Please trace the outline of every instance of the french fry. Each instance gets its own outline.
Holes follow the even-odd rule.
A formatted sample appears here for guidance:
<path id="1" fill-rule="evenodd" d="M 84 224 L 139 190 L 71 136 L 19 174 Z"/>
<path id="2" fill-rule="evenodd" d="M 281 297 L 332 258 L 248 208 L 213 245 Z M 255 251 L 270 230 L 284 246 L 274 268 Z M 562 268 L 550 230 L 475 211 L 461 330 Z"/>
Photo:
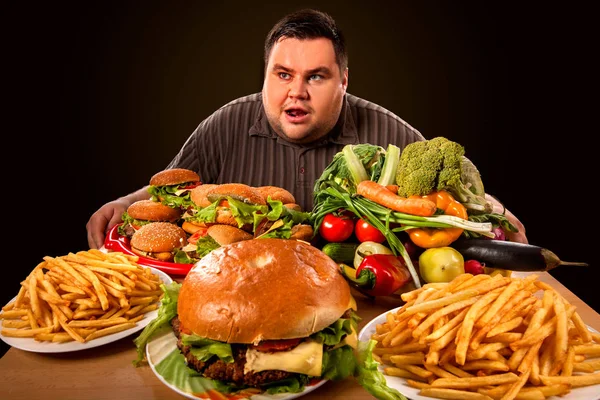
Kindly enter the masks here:
<path id="1" fill-rule="evenodd" d="M 89 335 L 86 339 L 87 341 L 100 337 L 130 329 L 136 326 L 136 322 L 128 322 L 112 326 L 102 329 L 100 329 Z"/>
<path id="2" fill-rule="evenodd" d="M 30 329 L 20 329 L 16 328 L 12 329 L 1 329 L 1 335 L 9 337 L 19 337 L 23 338 L 25 337 L 29 337 L 33 338 L 36 334 L 43 333 L 50 333 L 52 329 L 51 327 L 42 327 L 44 328 Z"/>
<path id="3" fill-rule="evenodd" d="M 430 387 L 428 388 L 424 388 L 420 390 L 419 395 L 443 399 L 470 400 L 493 400 L 492 398 L 486 395 L 480 393 L 463 390 L 447 389 Z"/>

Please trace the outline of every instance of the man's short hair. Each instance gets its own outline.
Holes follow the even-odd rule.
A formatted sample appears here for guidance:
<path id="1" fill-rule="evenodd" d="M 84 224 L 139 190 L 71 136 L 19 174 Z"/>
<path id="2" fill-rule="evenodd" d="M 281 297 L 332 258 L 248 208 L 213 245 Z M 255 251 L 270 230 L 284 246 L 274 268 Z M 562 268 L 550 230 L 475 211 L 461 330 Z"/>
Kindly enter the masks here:
<path id="1" fill-rule="evenodd" d="M 301 39 L 299 40 L 308 39 L 326 38 L 332 41 L 334 49 L 337 63 L 342 74 L 346 70 L 348 63 L 348 57 L 344 37 L 331 16 L 326 13 L 312 9 L 304 9 L 287 15 L 277 22 L 268 34 L 265 41 L 264 52 L 265 69 L 268 64 L 268 60 L 272 49 L 279 39 L 283 37 Z"/>

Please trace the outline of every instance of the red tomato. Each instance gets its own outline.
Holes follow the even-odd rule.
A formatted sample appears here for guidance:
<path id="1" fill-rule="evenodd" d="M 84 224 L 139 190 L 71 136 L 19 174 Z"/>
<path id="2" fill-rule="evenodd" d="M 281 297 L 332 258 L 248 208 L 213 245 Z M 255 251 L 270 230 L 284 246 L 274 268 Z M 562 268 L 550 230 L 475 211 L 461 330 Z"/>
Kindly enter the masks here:
<path id="1" fill-rule="evenodd" d="M 325 215 L 321 225 L 319 228 L 319 232 L 322 237 L 329 242 L 342 242 L 348 239 L 353 234 L 354 228 L 354 222 L 352 218 L 353 213 L 348 212 L 338 214 L 332 213 Z"/>
<path id="2" fill-rule="evenodd" d="M 367 221 L 363 219 L 357 219 L 355 227 L 355 234 L 360 243 L 367 241 L 370 241 L 378 243 L 383 243 L 386 239 L 384 235 L 378 229 L 373 226 Z"/>
<path id="3" fill-rule="evenodd" d="M 192 245 L 197 243 L 198 240 L 202 237 L 206 236 L 208 228 L 201 228 L 198 230 L 188 238 L 188 243 L 192 244 Z"/>
<path id="4" fill-rule="evenodd" d="M 256 350 L 264 352 L 271 352 L 288 350 L 290 348 L 294 347 L 299 344 L 302 339 L 300 337 L 295 339 L 273 340 L 268 340 L 262 341 L 257 345 L 253 346 Z"/>

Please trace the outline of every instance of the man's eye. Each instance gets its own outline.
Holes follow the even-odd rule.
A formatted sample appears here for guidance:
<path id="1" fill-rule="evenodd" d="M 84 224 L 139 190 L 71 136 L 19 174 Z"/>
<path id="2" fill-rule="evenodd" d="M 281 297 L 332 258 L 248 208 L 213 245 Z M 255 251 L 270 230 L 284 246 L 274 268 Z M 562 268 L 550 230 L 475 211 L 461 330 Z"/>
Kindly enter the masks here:
<path id="1" fill-rule="evenodd" d="M 278 72 L 278 76 L 282 79 L 286 80 L 290 78 L 290 75 L 289 74 L 284 72 L 280 72 L 279 74 Z"/>
<path id="2" fill-rule="evenodd" d="M 312 81 L 318 80 L 322 80 L 323 78 L 323 76 L 315 74 L 316 75 L 311 75 L 309 78 L 309 80 L 314 80 Z"/>

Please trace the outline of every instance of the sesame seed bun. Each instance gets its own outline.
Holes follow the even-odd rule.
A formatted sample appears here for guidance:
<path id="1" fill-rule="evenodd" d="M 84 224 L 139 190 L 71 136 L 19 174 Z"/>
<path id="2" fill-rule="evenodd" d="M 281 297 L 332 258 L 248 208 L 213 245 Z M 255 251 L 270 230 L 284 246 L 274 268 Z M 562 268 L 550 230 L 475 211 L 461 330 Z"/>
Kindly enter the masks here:
<path id="1" fill-rule="evenodd" d="M 187 236 L 185 231 L 180 227 L 175 224 L 166 222 L 153 222 L 143 226 L 134 233 L 130 241 L 131 249 L 134 253 L 147 257 L 159 259 L 165 261 L 172 261 L 174 250 L 181 248 L 187 243 Z"/>
<path id="2" fill-rule="evenodd" d="M 168 186 L 175 185 L 188 182 L 196 182 L 201 180 L 199 176 L 196 172 L 186 169 L 176 168 L 161 171 L 152 176 L 149 183 L 153 186 Z"/>

